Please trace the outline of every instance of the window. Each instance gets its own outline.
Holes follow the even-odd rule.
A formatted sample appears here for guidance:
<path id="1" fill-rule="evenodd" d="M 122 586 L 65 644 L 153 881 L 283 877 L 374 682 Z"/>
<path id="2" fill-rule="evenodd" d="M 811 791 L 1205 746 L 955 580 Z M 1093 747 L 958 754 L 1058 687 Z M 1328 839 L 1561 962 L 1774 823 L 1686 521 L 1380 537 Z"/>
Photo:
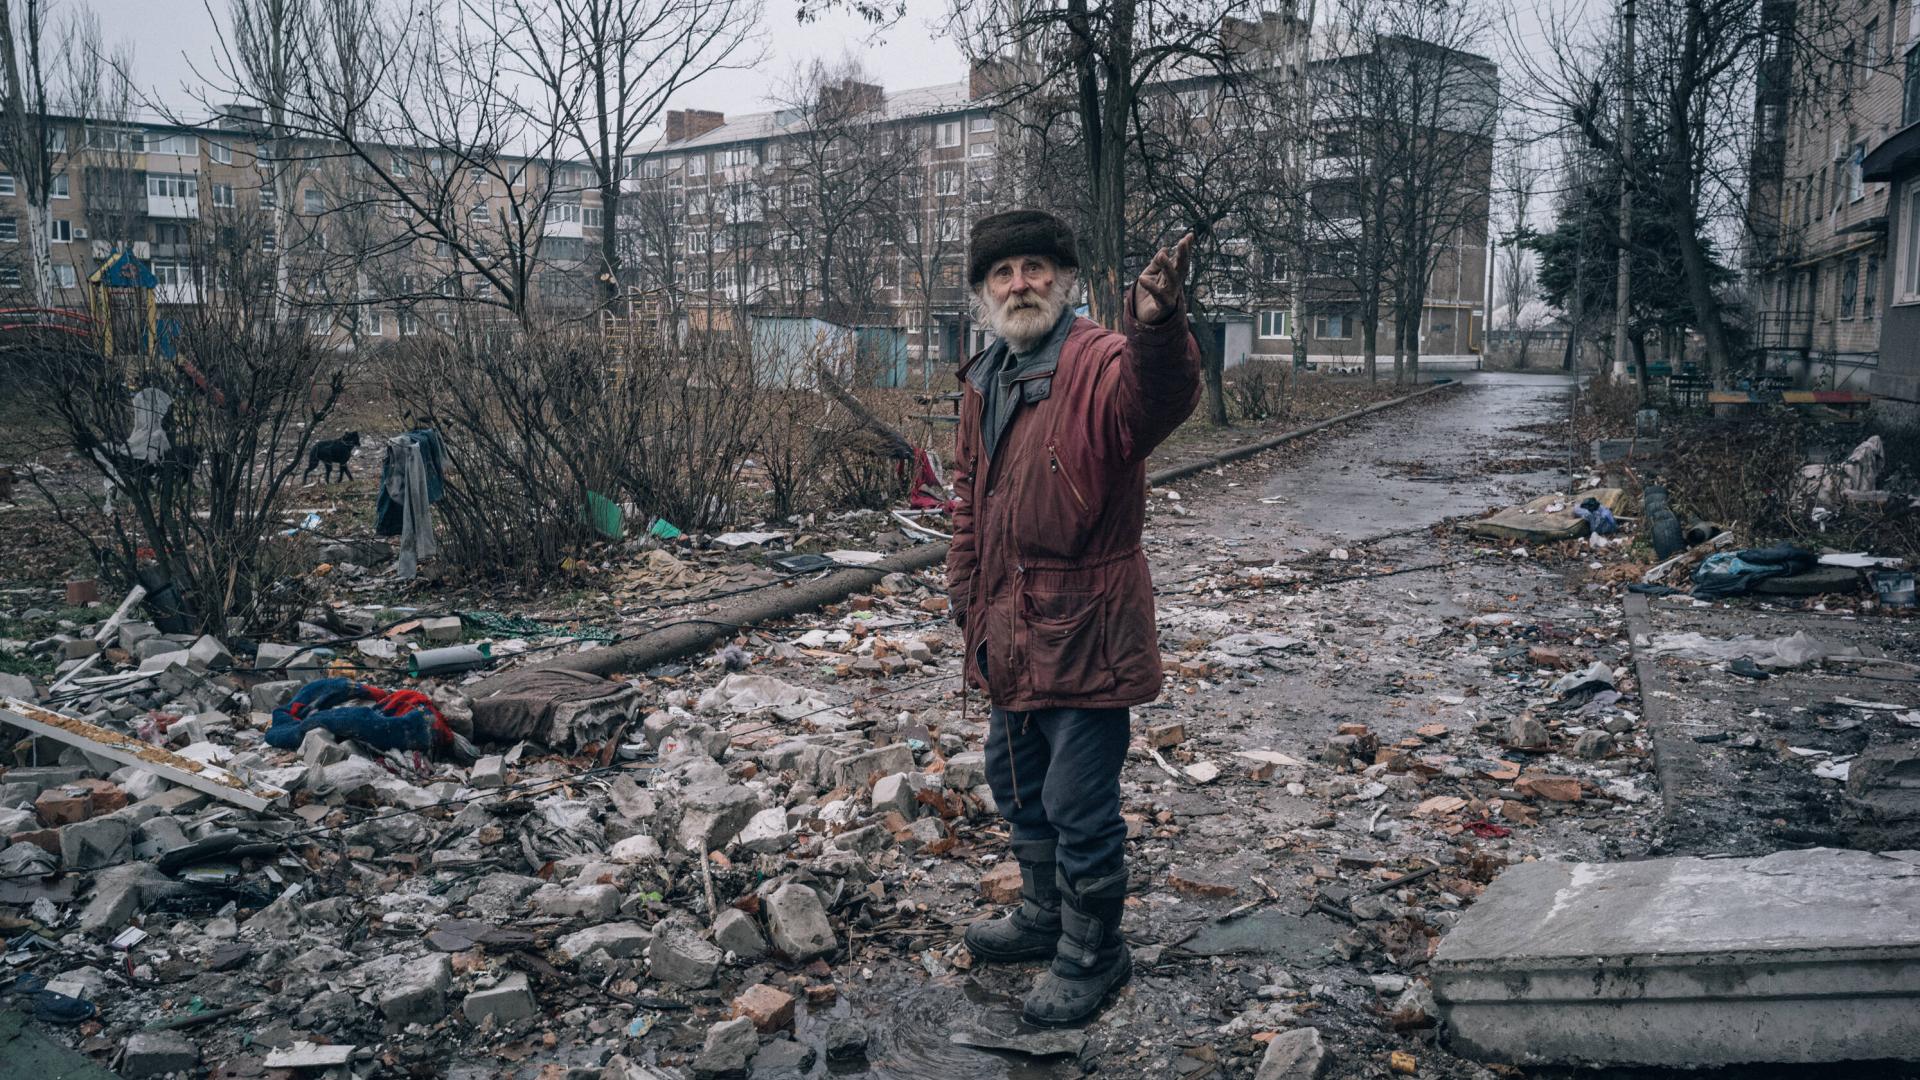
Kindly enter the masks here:
<path id="1" fill-rule="evenodd" d="M 198 154 L 198 138 L 192 135 L 180 133 L 157 134 L 151 132 L 144 135 L 143 148 L 148 154 L 167 154 L 183 156 L 193 156 Z"/>
<path id="2" fill-rule="evenodd" d="M 71 289 L 77 287 L 77 275 L 74 267 L 66 264 L 56 264 L 54 268 L 57 287 L 64 289 Z"/>
<path id="3" fill-rule="evenodd" d="M 46 149 L 51 153 L 61 153 L 67 150 L 67 130 L 63 127 L 54 127 L 49 129 L 46 134 Z"/>
<path id="4" fill-rule="evenodd" d="M 364 333 L 370 336 L 384 336 L 384 322 L 383 311 L 378 308 L 365 308 L 363 309 L 362 329 Z"/>
<path id="5" fill-rule="evenodd" d="M 1852 147 L 1847 164 L 1847 190 L 1848 200 L 1852 202 L 1860 201 L 1864 196 L 1864 185 L 1862 173 L 1865 150 L 1865 142 L 1855 142 Z"/>
<path id="6" fill-rule="evenodd" d="M 1857 295 L 1859 287 L 1860 261 L 1857 257 L 1846 261 L 1843 267 L 1839 288 L 1839 316 L 1844 319 L 1853 319 L 1855 312 Z"/>
<path id="7" fill-rule="evenodd" d="M 604 209 L 600 207 L 583 207 L 581 213 L 581 221 L 584 228 L 602 229 L 604 220 Z"/>
<path id="8" fill-rule="evenodd" d="M 686 250 L 691 253 L 700 253 L 707 251 L 707 234 L 703 232 L 688 232 L 686 242 Z"/>
<path id="9" fill-rule="evenodd" d="M 477 187 L 487 187 L 490 182 L 490 177 L 486 169 L 479 167 L 474 167 L 470 169 L 470 182 Z"/>
<path id="10" fill-rule="evenodd" d="M 190 242 L 190 236 L 186 225 L 176 222 L 155 222 L 153 231 L 154 244 L 164 246 L 185 245 Z"/>
<path id="11" fill-rule="evenodd" d="M 1875 314 L 1877 284 L 1880 273 L 1880 260 L 1878 255 L 1869 255 L 1866 260 L 1864 277 L 1861 283 L 1861 315 L 1866 318 L 1873 318 Z"/>
<path id="12" fill-rule="evenodd" d="M 960 239 L 960 220 L 956 217 L 944 217 L 939 220 L 939 238 L 943 241 L 953 241 Z"/>
<path id="13" fill-rule="evenodd" d="M 232 165 L 233 161 L 233 152 L 230 144 L 221 141 L 209 140 L 208 145 L 208 154 L 211 160 L 216 163 Z"/>
<path id="14" fill-rule="evenodd" d="M 322 192 L 313 189 L 309 189 L 303 192 L 303 209 L 306 214 L 318 214 L 325 211 L 325 198 Z"/>
<path id="15" fill-rule="evenodd" d="M 1266 310 L 1261 312 L 1259 322 L 1259 336 L 1264 339 L 1287 338 L 1291 336 L 1289 322 L 1291 312 L 1282 310 Z"/>
<path id="16" fill-rule="evenodd" d="M 764 160 L 769 165 L 777 165 L 783 160 L 783 144 L 778 142 L 766 144 Z"/>
<path id="17" fill-rule="evenodd" d="M 232 208 L 236 205 L 233 185 L 225 183 L 212 183 L 211 188 L 211 201 L 213 206 L 218 207 Z"/>
<path id="18" fill-rule="evenodd" d="M 57 199 L 73 199 L 73 181 L 68 178 L 66 173 L 54 173 L 53 178 L 53 187 L 46 193 Z"/>
<path id="19" fill-rule="evenodd" d="M 935 194 L 941 196 L 952 196 L 959 193 L 960 175 L 959 170 L 942 170 L 936 174 L 936 183 Z"/>
<path id="20" fill-rule="evenodd" d="M 16 180 L 11 174 L 6 175 L 0 175 L 0 195 L 11 196 L 16 194 Z"/>
<path id="21" fill-rule="evenodd" d="M 316 315 L 309 319 L 309 332 L 311 336 L 324 337 L 332 331 L 331 320 L 324 316 Z"/>
<path id="22" fill-rule="evenodd" d="M 262 232 L 260 242 L 260 249 L 264 252 L 270 253 L 277 251 L 277 236 L 275 232 L 269 229 Z"/>
<path id="23" fill-rule="evenodd" d="M 72 239 L 72 226 L 70 221 L 66 219 L 53 219 L 50 223 L 51 227 L 50 240 L 55 243 L 70 243 Z"/>
<path id="24" fill-rule="evenodd" d="M 759 161 L 757 152 L 751 147 L 736 147 L 726 152 L 725 157 L 727 166 L 738 166 L 757 165 Z"/>
<path id="25" fill-rule="evenodd" d="M 15 266 L 0 266 L 0 288 L 17 289 L 21 287 L 21 270 Z"/>
<path id="26" fill-rule="evenodd" d="M 706 215 L 709 211 L 709 196 L 707 192 L 694 192 L 688 199 L 688 213 L 692 215 Z"/>
<path id="27" fill-rule="evenodd" d="M 484 223 L 489 220 L 489 212 L 485 203 L 476 203 L 469 209 L 468 216 L 471 222 Z"/>
<path id="28" fill-rule="evenodd" d="M 398 154 L 391 154 L 389 164 L 389 170 L 391 175 L 398 178 L 403 178 L 410 175 L 410 162 Z M 379 314 L 375 312 L 376 320 Z"/>
<path id="29" fill-rule="evenodd" d="M 707 159 L 705 153 L 690 155 L 687 159 L 687 175 L 692 176 L 704 176 L 706 172 Z"/>
<path id="30" fill-rule="evenodd" d="M 270 182 L 261 186 L 258 190 L 258 199 L 261 209 L 274 209 L 277 204 L 277 192 Z"/>
<path id="31" fill-rule="evenodd" d="M 398 332 L 402 336 L 413 336 L 419 333 L 420 325 L 417 315 L 411 309 L 401 309 L 397 315 Z"/>
<path id="32" fill-rule="evenodd" d="M 977 158 L 991 157 L 996 152 L 993 144 L 984 142 L 975 142 L 969 146 L 969 156 Z"/>
<path id="33" fill-rule="evenodd" d="M 1264 277 L 1267 282 L 1281 282 L 1286 280 L 1287 274 L 1287 266 L 1284 254 L 1264 253 L 1262 258 Z"/>
<path id="34" fill-rule="evenodd" d="M 0 217 L 0 242 L 18 242 L 18 220 L 16 216 L 9 215 Z"/>
<path id="35" fill-rule="evenodd" d="M 1340 314 L 1318 315 L 1315 320 L 1315 338 L 1323 340 L 1340 340 L 1350 338 L 1352 333 L 1351 319 L 1347 316 Z"/>
<path id="36" fill-rule="evenodd" d="M 435 322 L 437 327 L 444 331 L 451 331 L 453 324 L 452 313 L 445 311 L 440 311 L 435 313 Z"/>
<path id="37" fill-rule="evenodd" d="M 994 128 L 994 120 L 991 115 L 971 117 L 969 121 L 969 130 L 973 132 L 992 132 Z"/>
<path id="38" fill-rule="evenodd" d="M 140 144 L 140 133 L 134 129 L 112 128 L 89 128 L 86 132 L 86 145 L 91 149 L 128 153 L 134 152 Z"/>
<path id="39" fill-rule="evenodd" d="M 948 148 L 960 145 L 961 139 L 961 126 L 958 121 L 939 123 L 935 125 L 935 145 L 940 148 Z"/>

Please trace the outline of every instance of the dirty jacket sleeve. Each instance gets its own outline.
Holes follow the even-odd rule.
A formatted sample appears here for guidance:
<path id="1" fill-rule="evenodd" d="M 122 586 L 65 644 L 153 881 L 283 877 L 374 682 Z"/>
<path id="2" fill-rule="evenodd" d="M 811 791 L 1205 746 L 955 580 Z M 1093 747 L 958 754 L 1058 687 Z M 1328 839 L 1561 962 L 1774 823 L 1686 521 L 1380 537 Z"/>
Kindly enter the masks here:
<path id="1" fill-rule="evenodd" d="M 961 419 L 956 436 L 953 489 L 956 499 L 953 515 L 953 532 L 947 559 L 947 573 L 949 613 L 956 626 L 964 626 L 978 554 L 975 526 L 975 485 L 978 466 L 980 399 L 977 393 L 968 387 L 961 409 Z"/>
<path id="2" fill-rule="evenodd" d="M 1178 307 L 1156 324 L 1140 323 L 1134 315 L 1137 285 L 1128 289 L 1121 328 L 1125 344 L 1105 366 L 1100 377 L 1100 400 L 1105 403 L 1104 432 L 1127 463 L 1141 461 L 1192 414 L 1200 398 L 1200 353 L 1189 325 L 1184 294 Z"/>

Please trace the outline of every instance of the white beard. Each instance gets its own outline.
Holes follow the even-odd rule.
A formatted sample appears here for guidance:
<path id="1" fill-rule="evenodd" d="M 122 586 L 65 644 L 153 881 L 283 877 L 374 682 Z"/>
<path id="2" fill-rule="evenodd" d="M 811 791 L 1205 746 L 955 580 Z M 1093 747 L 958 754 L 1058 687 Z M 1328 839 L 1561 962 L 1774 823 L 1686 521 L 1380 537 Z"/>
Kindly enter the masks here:
<path id="1" fill-rule="evenodd" d="M 1009 296 L 1006 302 L 990 312 L 987 320 L 993 332 L 1007 343 L 1016 354 L 1027 354 L 1042 341 L 1057 323 L 1067 304 L 1065 287 L 1057 280 L 1046 296 L 1037 296 L 1031 293 L 1018 297 Z"/>

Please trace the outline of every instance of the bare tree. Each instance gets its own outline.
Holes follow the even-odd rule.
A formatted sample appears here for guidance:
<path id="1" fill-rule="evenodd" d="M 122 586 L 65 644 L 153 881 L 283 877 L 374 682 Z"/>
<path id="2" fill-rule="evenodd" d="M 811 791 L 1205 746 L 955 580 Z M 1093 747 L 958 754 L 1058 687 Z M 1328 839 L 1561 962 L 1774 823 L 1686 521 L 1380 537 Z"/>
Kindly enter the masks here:
<path id="1" fill-rule="evenodd" d="M 1129 156 L 1138 139 L 1142 102 L 1156 86 L 1176 79 L 1199 78 L 1232 70 L 1236 59 L 1228 44 L 1231 22 L 1259 22 L 1265 6 L 1258 0 L 1203 0 L 1197 3 L 1168 0 L 1112 0 L 1103 4 L 1069 0 L 1012 5 L 990 0 L 954 0 L 953 30 L 970 59 L 996 73 L 1000 114 L 1017 125 L 1029 178 L 1059 172 L 1073 158 L 1072 180 L 1080 197 L 1051 200 L 1076 220 L 1081 263 L 1093 318 L 1111 327 L 1118 324 L 1129 256 L 1151 251 L 1166 238 L 1138 237 L 1128 227 L 1135 208 L 1129 185 Z"/>
<path id="2" fill-rule="evenodd" d="M 603 307 L 618 295 L 622 255 L 614 226 L 619 216 L 630 159 L 642 146 L 642 136 L 657 125 L 669 101 L 684 86 L 715 71 L 748 66 L 760 57 L 754 45 L 762 5 L 756 0 L 462 0 L 468 15 L 501 36 L 517 74 L 539 93 L 521 99 L 533 123 L 557 122 L 566 135 L 565 150 L 579 150 L 601 202 L 604 224 L 599 237 L 595 283 Z"/>
<path id="3" fill-rule="evenodd" d="M 965 259 L 973 207 L 984 204 L 995 193 L 999 164 L 955 161 L 943 165 L 943 171 L 966 170 L 963 185 L 938 176 L 930 187 L 919 169 L 908 170 L 899 178 L 892 209 L 887 216 L 888 243 L 898 246 L 901 295 L 917 302 L 922 345 L 922 390 L 931 391 L 937 316 L 947 314 L 960 323 L 964 349 L 964 330 L 970 308 Z M 922 127 L 902 128 L 903 152 L 930 157 L 931 142 Z"/>
<path id="4" fill-rule="evenodd" d="M 52 305 L 54 274 L 50 248 L 50 201 L 60 162 L 66 154 L 67 127 L 56 117 L 57 107 L 54 62 L 62 49 L 98 50 L 98 24 L 71 16 L 58 20 L 52 19 L 52 4 L 43 0 L 0 0 L 0 156 L 7 164 L 26 208 L 26 263 L 23 275 L 38 307 Z"/>
<path id="5" fill-rule="evenodd" d="M 1500 289 L 1507 311 L 1507 326 L 1518 329 L 1522 309 L 1534 299 L 1535 283 L 1531 251 L 1527 243 L 1532 234 L 1531 215 L 1533 198 L 1538 185 L 1538 171 L 1534 164 L 1534 144 L 1522 124 L 1507 132 L 1498 166 L 1498 194 L 1503 203 L 1506 230 L 1500 238 L 1502 253 L 1498 269 Z M 1494 297 L 1487 297 L 1487 311 L 1492 312 Z"/>

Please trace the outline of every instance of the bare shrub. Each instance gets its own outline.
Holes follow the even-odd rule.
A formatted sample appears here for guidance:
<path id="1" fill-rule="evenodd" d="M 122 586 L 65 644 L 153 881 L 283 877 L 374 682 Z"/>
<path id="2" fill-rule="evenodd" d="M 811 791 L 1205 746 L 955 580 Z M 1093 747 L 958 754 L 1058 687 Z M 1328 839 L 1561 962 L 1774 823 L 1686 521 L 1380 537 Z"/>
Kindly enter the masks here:
<path id="1" fill-rule="evenodd" d="M 121 328 L 111 354 L 95 342 L 49 333 L 15 351 L 25 395 L 50 419 L 73 467 L 29 474 L 59 520 L 83 540 L 103 570 L 124 582 L 143 581 L 156 596 L 175 589 L 174 607 L 195 631 L 225 634 L 232 619 L 261 634 L 289 628 L 306 599 L 297 578 L 312 564 L 279 536 L 289 480 L 303 467 L 309 443 L 337 404 L 344 385 L 339 356 L 321 350 L 298 326 L 250 320 L 236 310 L 214 304 L 184 309 L 168 357 L 133 328 Z"/>
<path id="2" fill-rule="evenodd" d="M 595 538 L 586 513 L 590 493 L 635 504 L 644 516 L 659 516 L 686 530 L 724 525 L 735 512 L 738 475 L 757 435 L 757 390 L 745 352 L 723 345 L 679 347 L 629 341 L 624 353 L 592 334 L 552 332 L 481 345 L 457 335 L 417 340 L 401 356 L 398 393 L 416 416 L 438 428 L 448 448 L 447 494 L 437 509 L 443 514 L 450 556 L 477 572 L 541 575 Z"/>
<path id="3" fill-rule="evenodd" d="M 1226 377 L 1227 395 L 1237 421 L 1256 423 L 1284 415 L 1286 410 L 1286 396 L 1291 374 L 1291 362 L 1249 359 L 1229 371 Z"/>

